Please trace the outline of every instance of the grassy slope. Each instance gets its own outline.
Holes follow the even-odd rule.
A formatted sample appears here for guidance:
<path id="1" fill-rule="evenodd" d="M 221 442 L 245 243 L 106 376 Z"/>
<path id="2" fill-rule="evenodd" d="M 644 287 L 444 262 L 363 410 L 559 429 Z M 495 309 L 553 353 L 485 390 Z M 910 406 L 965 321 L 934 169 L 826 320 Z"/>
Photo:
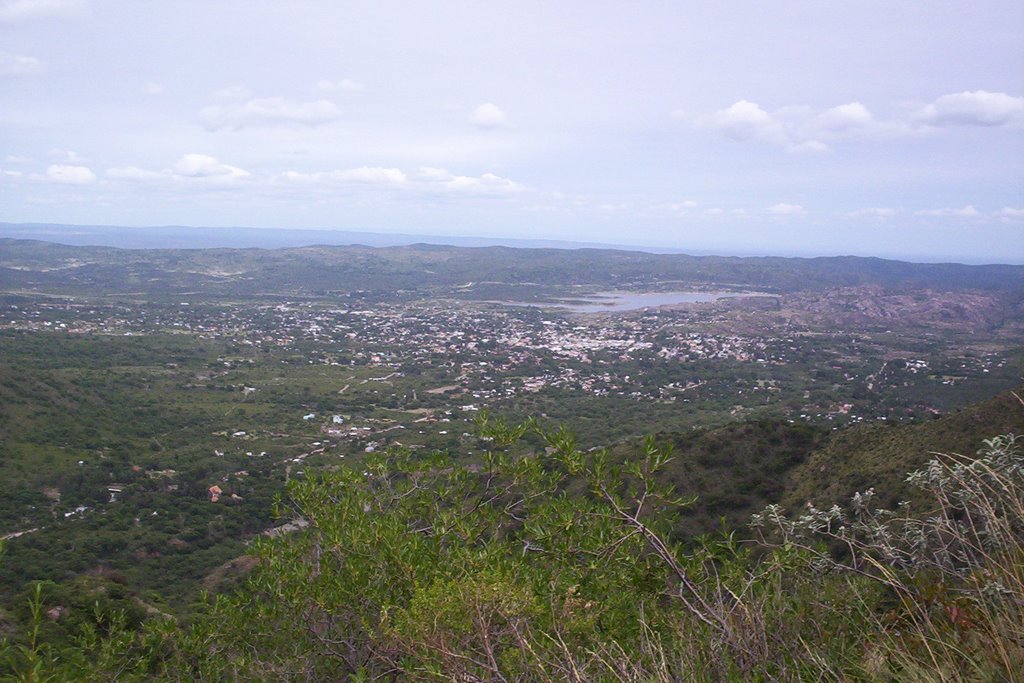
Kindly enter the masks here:
<path id="1" fill-rule="evenodd" d="M 903 483 L 906 473 L 920 468 L 937 453 L 973 455 L 981 448 L 983 439 L 1006 433 L 1024 434 L 1024 406 L 1018 396 L 1024 398 L 1024 385 L 1013 392 L 1007 392 L 959 411 L 928 422 L 900 425 L 865 425 L 835 432 L 828 444 L 813 453 L 790 473 L 785 496 L 780 500 L 788 509 L 797 509 L 810 500 L 820 507 L 843 502 L 855 492 L 874 487 L 878 490 L 880 504 L 893 504 L 911 495 L 912 491 Z"/>
<path id="2" fill-rule="evenodd" d="M 879 505 L 890 506 L 914 494 L 903 482 L 907 473 L 924 465 L 936 452 L 975 455 L 985 439 L 1004 433 L 1024 434 L 1024 405 L 1009 391 L 993 398 L 927 422 L 901 425 L 862 425 L 835 431 L 777 420 L 765 420 L 735 423 L 717 428 L 656 435 L 659 443 L 672 445 L 674 457 L 664 475 L 680 494 L 698 498 L 686 513 L 680 533 L 685 537 L 722 530 L 723 526 L 743 533 L 751 515 L 771 503 L 782 503 L 788 510 L 798 510 L 809 500 L 820 507 L 845 502 L 854 492 L 876 487 Z M 640 451 L 637 440 L 629 440 L 611 450 L 617 459 L 635 457 Z M 1024 398 L 1024 386 L 1015 391 Z"/>

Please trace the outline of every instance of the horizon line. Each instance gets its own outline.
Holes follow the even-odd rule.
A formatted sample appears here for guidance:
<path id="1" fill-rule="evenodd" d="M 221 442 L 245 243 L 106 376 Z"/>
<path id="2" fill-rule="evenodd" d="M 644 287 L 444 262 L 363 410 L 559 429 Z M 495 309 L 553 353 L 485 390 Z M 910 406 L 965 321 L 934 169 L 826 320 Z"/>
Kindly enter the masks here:
<path id="1" fill-rule="evenodd" d="M 938 256 L 918 254 L 829 252 L 817 251 L 753 251 L 733 249 L 714 250 L 650 244 L 597 242 L 560 239 L 480 235 L 451 235 L 355 230 L 334 227 L 296 228 L 243 226 L 74 224 L 65 223 L 0 221 L 0 236 L 15 239 L 30 239 L 68 246 L 89 246 L 125 249 L 181 249 L 248 248 L 277 249 L 319 246 L 363 246 L 373 248 L 412 246 L 420 244 L 461 248 L 480 248 L 498 246 L 520 249 L 541 249 L 546 248 L 566 250 L 601 249 L 657 254 L 673 254 L 700 257 L 743 258 L 869 258 L 931 265 L 952 264 L 974 266 L 993 265 L 1024 266 L 1024 259 L 1016 262 L 977 259 L 968 262 L 951 255 Z M 203 231 L 202 237 L 213 244 L 194 246 L 170 244 L 172 235 L 161 235 L 165 243 L 136 245 L 113 243 L 114 232 L 121 236 L 136 231 L 140 232 L 169 231 Z M 279 237 L 278 244 L 238 244 L 216 239 L 209 231 L 273 233 Z M 363 236 L 370 238 L 367 242 L 322 242 L 282 239 L 288 236 L 298 236 L 305 233 L 344 235 L 348 237 Z M 62 241 L 51 238 L 60 236 L 81 238 L 73 241 Z M 99 237 L 101 241 L 88 243 L 83 238 Z M 35 228 L 51 228 L 51 233 L 40 232 Z"/>

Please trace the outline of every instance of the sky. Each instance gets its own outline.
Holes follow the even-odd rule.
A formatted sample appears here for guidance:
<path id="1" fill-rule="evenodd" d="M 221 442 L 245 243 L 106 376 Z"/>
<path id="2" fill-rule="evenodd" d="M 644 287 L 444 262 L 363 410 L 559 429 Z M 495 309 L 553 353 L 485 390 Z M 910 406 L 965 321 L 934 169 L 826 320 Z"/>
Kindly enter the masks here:
<path id="1" fill-rule="evenodd" d="M 1018 0 L 920 1 L 723 0 L 711 2 L 573 0 L 508 2 L 289 0 L 0 0 L 0 221 L 141 226 L 241 226 L 570 240 L 638 245 L 727 254 L 873 255 L 925 260 L 1024 263 L 1024 4 Z"/>

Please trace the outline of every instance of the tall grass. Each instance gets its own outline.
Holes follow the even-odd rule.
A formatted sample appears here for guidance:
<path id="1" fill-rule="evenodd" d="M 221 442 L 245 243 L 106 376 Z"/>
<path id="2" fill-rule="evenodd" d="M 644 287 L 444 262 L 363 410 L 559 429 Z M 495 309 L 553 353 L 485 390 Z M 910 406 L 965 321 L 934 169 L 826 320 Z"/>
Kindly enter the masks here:
<path id="1" fill-rule="evenodd" d="M 848 507 L 817 508 L 810 504 L 805 514 L 788 519 L 773 505 L 754 518 L 764 546 L 797 548 L 806 555 L 821 583 L 838 578 L 845 580 L 846 596 L 840 607 L 848 610 L 865 643 L 860 660 L 845 668 L 867 680 L 1001 681 L 1024 680 L 1024 459 L 1019 438 L 1008 435 L 990 439 L 975 458 L 939 453 L 924 469 L 911 473 L 906 481 L 926 491 L 932 508 L 920 512 L 903 503 L 895 510 L 873 508 L 874 491 L 855 494 Z"/>

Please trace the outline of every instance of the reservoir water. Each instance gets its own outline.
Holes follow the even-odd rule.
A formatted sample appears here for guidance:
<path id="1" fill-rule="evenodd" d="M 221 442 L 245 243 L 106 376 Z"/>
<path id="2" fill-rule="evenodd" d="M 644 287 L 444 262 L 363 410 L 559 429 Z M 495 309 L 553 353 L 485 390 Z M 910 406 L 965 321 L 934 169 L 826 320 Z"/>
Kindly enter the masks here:
<path id="1" fill-rule="evenodd" d="M 613 291 L 599 292 L 593 295 L 548 303 L 502 302 L 508 305 L 563 308 L 578 313 L 617 312 L 636 310 L 652 307 L 689 303 L 705 303 L 736 296 L 767 296 L 759 292 L 694 291 L 638 292 L 615 290 Z"/>

